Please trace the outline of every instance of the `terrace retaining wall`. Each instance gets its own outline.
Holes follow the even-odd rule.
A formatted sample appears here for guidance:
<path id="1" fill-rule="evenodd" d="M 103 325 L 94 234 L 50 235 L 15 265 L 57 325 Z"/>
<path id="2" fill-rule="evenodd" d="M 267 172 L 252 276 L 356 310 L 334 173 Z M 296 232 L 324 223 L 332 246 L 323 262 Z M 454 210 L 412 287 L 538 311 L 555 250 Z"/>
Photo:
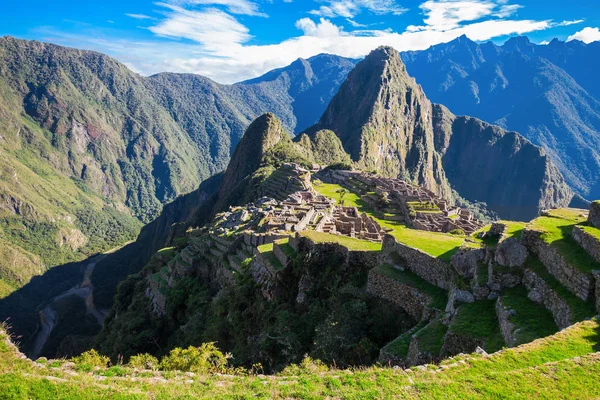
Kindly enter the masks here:
<path id="1" fill-rule="evenodd" d="M 382 251 L 380 257 L 380 264 L 389 263 L 401 268 L 406 269 L 418 275 L 425 280 L 434 285 L 444 289 L 449 290 L 453 288 L 459 276 L 455 269 L 448 264 L 430 255 L 418 250 L 397 242 L 394 237 L 390 235 L 386 235 L 383 241 Z M 396 253 L 397 257 L 391 256 L 392 253 Z"/>
<path id="2" fill-rule="evenodd" d="M 531 270 L 527 269 L 524 274 L 523 283 L 529 291 L 528 296 L 529 299 L 537 303 L 542 305 L 552 313 L 555 323 L 559 329 L 563 329 L 573 324 L 570 308 L 567 303 L 554 291 L 547 285 L 545 281 Z"/>
<path id="3" fill-rule="evenodd" d="M 548 271 L 565 287 L 578 297 L 585 301 L 591 298 L 594 292 L 595 286 L 595 280 L 592 273 L 586 273 L 582 272 L 574 266 L 568 264 L 562 255 L 553 247 L 545 242 L 541 237 L 542 232 L 526 229 L 523 231 L 522 242 L 531 252 L 537 255 Z"/>
<path id="4" fill-rule="evenodd" d="M 595 261 L 600 262 L 600 240 L 595 237 L 587 232 L 580 226 L 575 226 L 572 232 L 572 237 Z"/>

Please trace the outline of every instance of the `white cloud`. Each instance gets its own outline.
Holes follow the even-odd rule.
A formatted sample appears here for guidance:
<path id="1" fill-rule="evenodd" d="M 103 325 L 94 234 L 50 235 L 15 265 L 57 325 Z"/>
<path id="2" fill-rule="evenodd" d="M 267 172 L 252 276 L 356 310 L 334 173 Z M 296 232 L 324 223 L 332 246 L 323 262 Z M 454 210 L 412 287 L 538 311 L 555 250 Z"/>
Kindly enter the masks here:
<path id="1" fill-rule="evenodd" d="M 408 10 L 396 3 L 396 0 L 326 0 L 327 5 L 323 5 L 318 9 L 309 11 L 311 14 L 323 17 L 333 18 L 336 17 L 353 18 L 363 10 L 379 15 L 387 14 L 400 15 Z"/>
<path id="2" fill-rule="evenodd" d="M 409 26 L 408 31 L 431 30 L 439 30 L 443 31 L 460 27 L 465 22 L 471 22 L 479 20 L 485 17 L 508 18 L 523 6 L 516 4 L 506 4 L 506 0 L 429 0 L 420 5 L 420 7 L 425 15 L 424 26 Z"/>
<path id="3" fill-rule="evenodd" d="M 228 11 L 234 14 L 238 14 L 267 17 L 267 15 L 259 11 L 259 5 L 253 1 L 243 0 L 175 0 L 170 1 L 176 5 L 199 5 L 222 6 L 226 7 Z"/>
<path id="4" fill-rule="evenodd" d="M 111 37 L 103 38 L 94 33 L 84 37 L 53 32 L 47 40 L 72 46 L 88 48 L 108 53 L 145 75 L 166 71 L 194 73 L 203 75 L 222 83 L 230 83 L 256 77 L 272 69 L 288 65 L 299 57 L 307 58 L 323 52 L 356 58 L 364 56 L 379 45 L 389 45 L 400 51 L 425 49 L 436 44 L 450 41 L 464 34 L 473 40 L 482 41 L 514 34 L 520 35 L 575 23 L 581 21 L 562 21 L 520 19 L 497 16 L 513 12 L 518 8 L 506 9 L 510 5 L 504 0 L 461 0 L 457 1 L 427 0 L 422 5 L 424 17 L 423 26 L 409 28 L 400 33 L 387 29 L 359 29 L 347 31 L 326 17 L 316 19 L 302 18 L 294 23 L 300 34 L 280 42 L 267 45 L 250 45 L 251 32 L 232 15 L 210 6 L 198 7 L 156 3 L 166 9 L 162 16 L 148 29 L 160 37 L 143 42 Z M 377 2 L 362 2 L 373 5 Z M 596 27 L 594 32 L 600 35 Z M 584 30 L 576 35 L 588 32 Z"/>
<path id="5" fill-rule="evenodd" d="M 166 13 L 166 18 L 155 26 L 151 26 L 149 30 L 160 36 L 178 39 L 183 38 L 191 40 L 202 44 L 206 51 L 217 51 L 229 45 L 239 44 L 248 41 L 251 37 L 247 28 L 230 15 L 220 10 L 211 8 L 205 9 L 201 11 L 191 11 L 177 6 L 160 3 L 161 6 L 167 7 L 170 11 Z"/>
<path id="6" fill-rule="evenodd" d="M 136 19 L 141 20 L 147 19 L 151 19 L 153 18 L 149 16 L 144 14 L 133 14 L 127 13 L 126 16 Z"/>
<path id="7" fill-rule="evenodd" d="M 343 29 L 335 25 L 328 20 L 321 18 L 319 23 L 317 24 L 309 18 L 302 18 L 296 22 L 295 26 L 299 29 L 303 31 L 304 35 L 323 38 L 327 38 L 341 36 Z"/>
<path id="8" fill-rule="evenodd" d="M 582 30 L 568 37 L 568 41 L 579 40 L 585 43 L 589 43 L 597 41 L 600 41 L 600 29 L 598 28 L 587 27 Z"/>

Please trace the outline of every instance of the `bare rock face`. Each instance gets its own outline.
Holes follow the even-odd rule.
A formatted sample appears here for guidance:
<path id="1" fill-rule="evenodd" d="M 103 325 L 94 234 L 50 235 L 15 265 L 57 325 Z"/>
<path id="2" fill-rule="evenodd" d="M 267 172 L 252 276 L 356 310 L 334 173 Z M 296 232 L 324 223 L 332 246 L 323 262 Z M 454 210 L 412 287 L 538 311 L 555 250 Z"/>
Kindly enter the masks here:
<path id="1" fill-rule="evenodd" d="M 495 256 L 495 260 L 499 265 L 507 267 L 515 268 L 523 266 L 528 256 L 528 252 L 525 246 L 524 246 L 515 238 L 508 238 L 500 243 L 496 249 Z"/>
<path id="2" fill-rule="evenodd" d="M 600 201 L 596 201 L 591 204 L 590 209 L 589 220 L 588 220 L 591 225 L 597 228 L 600 228 Z"/>

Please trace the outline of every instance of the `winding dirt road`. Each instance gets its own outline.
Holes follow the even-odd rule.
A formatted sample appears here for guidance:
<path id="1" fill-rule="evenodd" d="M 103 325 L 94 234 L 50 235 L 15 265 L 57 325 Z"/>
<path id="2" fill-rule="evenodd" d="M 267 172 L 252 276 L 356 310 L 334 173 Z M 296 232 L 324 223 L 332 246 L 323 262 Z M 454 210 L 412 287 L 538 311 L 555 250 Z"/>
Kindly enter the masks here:
<path id="1" fill-rule="evenodd" d="M 97 263 L 104 258 L 106 254 L 102 254 L 93 258 L 85 267 L 83 280 L 80 284 L 64 292 L 50 300 L 44 308 L 39 313 L 39 323 L 35 338 L 34 345 L 31 354 L 33 360 L 37 359 L 41 353 L 49 337 L 56 325 L 57 321 L 57 314 L 53 308 L 53 305 L 60 300 L 72 295 L 75 295 L 84 300 L 86 308 L 87 314 L 94 316 L 100 326 L 102 326 L 107 315 L 107 311 L 102 311 L 97 309 L 94 304 L 93 291 L 93 286 L 91 282 L 91 276 Z"/>

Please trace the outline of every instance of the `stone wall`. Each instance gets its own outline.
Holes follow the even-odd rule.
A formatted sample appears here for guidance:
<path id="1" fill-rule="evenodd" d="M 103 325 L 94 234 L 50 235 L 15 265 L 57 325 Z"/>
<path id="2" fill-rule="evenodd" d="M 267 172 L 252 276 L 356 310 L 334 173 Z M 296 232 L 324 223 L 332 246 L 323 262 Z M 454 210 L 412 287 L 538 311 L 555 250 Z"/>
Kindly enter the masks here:
<path id="1" fill-rule="evenodd" d="M 600 240 L 588 233 L 580 226 L 575 226 L 572 232 L 572 237 L 595 261 L 600 262 Z"/>
<path id="2" fill-rule="evenodd" d="M 556 293 L 550 288 L 542 278 L 538 276 L 532 271 L 527 269 L 524 274 L 523 283 L 529 291 L 528 296 L 530 300 L 542 305 L 551 312 L 558 328 L 563 329 L 573 324 L 574 322 L 568 304 Z"/>
<path id="3" fill-rule="evenodd" d="M 589 220 L 588 218 L 590 225 L 591 225 L 597 228 L 600 228 L 600 201 L 593 201 L 590 207 Z"/>
<path id="4" fill-rule="evenodd" d="M 273 253 L 278 260 L 280 261 L 283 266 L 286 266 L 289 261 L 289 258 L 277 243 L 273 243 Z"/>
<path id="5" fill-rule="evenodd" d="M 514 324 L 510 321 L 510 317 L 514 316 L 515 311 L 507 308 L 503 305 L 501 297 L 498 297 L 495 307 L 497 316 L 499 323 L 500 328 L 505 342 L 508 347 L 514 347 L 518 345 L 518 340 L 516 334 L 516 328 Z"/>
<path id="6" fill-rule="evenodd" d="M 587 301 L 593 295 L 595 287 L 595 280 L 592 274 L 582 272 L 574 266 L 569 265 L 566 261 L 556 249 L 541 239 L 541 232 L 526 229 L 523 231 L 522 242 L 531 252 L 536 254 L 549 272 L 565 287 L 582 300 Z"/>
<path id="7" fill-rule="evenodd" d="M 369 271 L 367 286 L 367 292 L 372 295 L 389 301 L 400 307 L 404 310 L 412 317 L 418 321 L 429 318 L 433 311 L 426 306 L 432 302 L 431 297 L 410 286 L 401 283 L 374 270 Z"/>
<path id="8" fill-rule="evenodd" d="M 449 290 L 453 288 L 459 276 L 454 268 L 448 264 L 419 250 L 407 246 L 397 242 L 393 236 L 386 235 L 383 242 L 383 246 L 380 258 L 380 264 L 389 263 L 410 271 L 418 275 L 425 280 L 434 285 L 444 289 Z"/>

